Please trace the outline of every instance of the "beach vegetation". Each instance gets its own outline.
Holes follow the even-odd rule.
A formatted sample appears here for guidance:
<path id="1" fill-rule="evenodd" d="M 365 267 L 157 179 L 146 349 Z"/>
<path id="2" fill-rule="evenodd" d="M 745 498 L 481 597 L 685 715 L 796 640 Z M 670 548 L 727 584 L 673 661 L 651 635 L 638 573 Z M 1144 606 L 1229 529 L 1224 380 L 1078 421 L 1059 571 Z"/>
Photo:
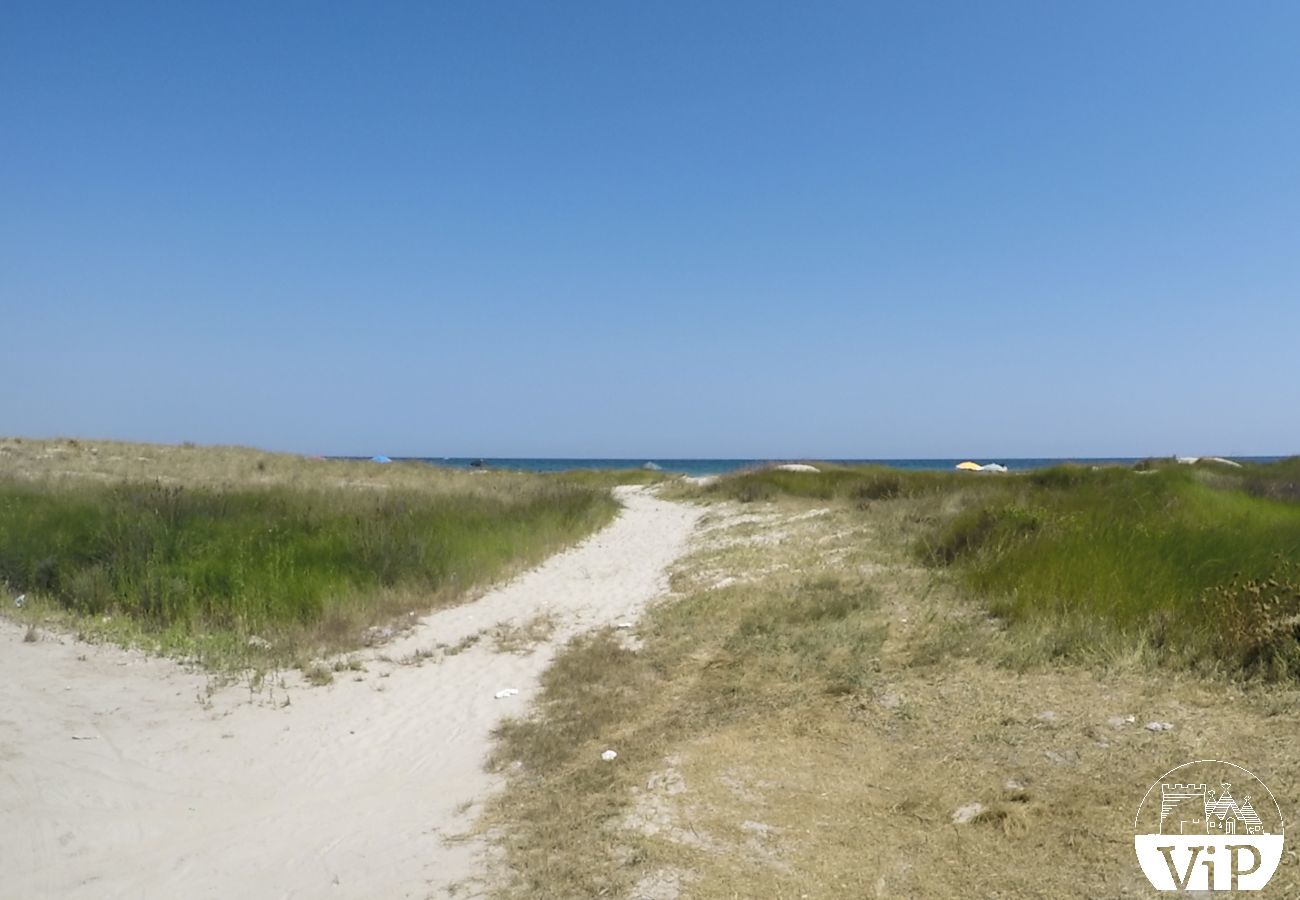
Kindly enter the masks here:
<path id="1" fill-rule="evenodd" d="M 570 544 L 611 520 L 619 505 L 605 488 L 557 476 L 443 471 L 417 464 L 386 466 L 283 459 L 254 453 L 242 480 L 178 476 L 164 469 L 151 478 L 49 474 L 34 466 L 0 475 L 0 580 L 15 594 L 28 595 L 21 616 L 61 621 L 68 630 L 147 646 L 209 663 L 288 659 L 358 646 L 369 627 L 406 623 L 412 615 L 460 600 Z M 186 464 L 202 449 L 168 448 Z M 71 447 L 61 457 L 85 452 Z"/>
<path id="2" fill-rule="evenodd" d="M 959 896 L 975 884 L 996 885 L 1002 896 L 1110 896 L 1138 889 L 1109 864 L 1121 838 L 1114 825 L 1159 774 L 1163 758 L 1193 758 L 1207 746 L 1249 746 L 1255 763 L 1280 780 L 1300 778 L 1300 764 L 1282 735 L 1296 728 L 1297 531 L 1300 506 L 1253 490 L 1251 478 L 1278 481 L 1286 466 L 1261 471 L 1172 463 L 1135 468 L 1074 466 L 1007 475 L 830 471 L 830 485 L 816 483 L 819 473 L 754 471 L 669 490 L 709 504 L 694 553 L 674 567 L 671 595 L 649 609 L 631 644 L 615 629 L 579 636 L 560 651 L 531 713 L 499 727 L 493 767 L 508 778 L 506 790 L 489 802 L 482 824 L 500 849 L 493 896 L 687 896 L 709 900 L 741 896 Z M 1279 871 L 1281 892 L 1300 890 L 1294 874 Z M 917 849 L 953 865 L 916 865 Z"/>
<path id="3" fill-rule="evenodd" d="M 914 554 L 927 565 L 953 579 L 968 598 L 1011 626 L 1025 626 L 1051 637 L 1041 643 L 1056 655 L 1088 655 L 1099 637 L 1141 644 L 1166 661 L 1221 666 L 1244 675 L 1300 677 L 1300 591 L 1295 574 L 1300 558 L 1300 458 L 1234 467 L 1207 460 L 1190 466 L 1164 460 L 1147 460 L 1135 467 L 1063 465 L 1021 473 L 991 475 L 828 466 L 815 473 L 763 469 L 723 477 L 696 491 L 697 496 L 745 501 L 787 499 L 909 501 Z"/>

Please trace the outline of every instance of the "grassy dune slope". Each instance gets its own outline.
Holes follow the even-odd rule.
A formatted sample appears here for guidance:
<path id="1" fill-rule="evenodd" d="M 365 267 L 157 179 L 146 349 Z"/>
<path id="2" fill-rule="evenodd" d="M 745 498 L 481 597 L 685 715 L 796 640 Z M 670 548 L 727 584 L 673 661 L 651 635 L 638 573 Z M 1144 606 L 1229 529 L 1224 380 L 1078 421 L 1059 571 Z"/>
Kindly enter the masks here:
<path id="1" fill-rule="evenodd" d="M 199 448 L 79 442 L 0 441 L 0 579 L 12 594 L 27 593 L 23 616 L 200 657 L 212 663 L 241 661 L 264 645 L 292 655 L 357 645 L 366 628 L 462 598 L 466 592 L 520 569 L 593 531 L 612 517 L 617 505 L 606 489 L 561 476 L 452 472 L 417 464 L 388 465 L 307 459 L 234 448 Z"/>
<path id="2" fill-rule="evenodd" d="M 911 500 L 918 527 L 912 531 L 920 558 L 934 568 L 951 572 L 969 597 L 1015 625 L 1040 626 L 1039 648 L 1051 654 L 1093 653 L 1099 646 L 1142 645 L 1171 661 L 1202 663 L 1282 677 L 1300 673 L 1300 513 L 1296 459 L 1235 469 L 1213 464 L 1195 466 L 1148 464 L 1140 468 L 1063 466 L 1021 475 L 995 476 L 960 473 L 893 471 L 875 467 L 828 467 L 821 474 L 764 470 L 722 479 L 705 489 L 704 497 L 727 497 L 745 502 L 782 497 L 836 499 L 865 506 L 878 501 Z"/>
<path id="3" fill-rule="evenodd" d="M 673 594 L 651 610 L 631 641 L 620 631 L 575 640 L 548 673 L 537 712 L 501 728 L 495 763 L 510 785 L 486 815 L 504 850 L 498 895 L 637 898 L 1040 897 L 1153 896 L 1133 859 L 1131 825 L 1144 791 L 1169 766 L 1208 755 L 1241 761 L 1272 785 L 1289 822 L 1300 812 L 1300 764 L 1293 750 L 1300 691 L 1285 664 L 1255 665 L 1180 617 L 1232 599 L 1245 622 L 1267 623 L 1272 615 L 1245 585 L 1283 579 L 1295 552 L 1296 507 L 1276 503 L 1276 470 L 1238 473 L 1158 466 L 1153 474 L 1066 469 L 1012 478 L 834 469 L 824 481 L 806 473 L 758 472 L 721 479 L 699 493 L 713 505 L 698 551 L 673 574 Z M 1263 896 L 1295 896 L 1300 884 L 1292 857 Z M 1294 631 L 1269 630 L 1285 659 Z M 1147 722 L 1172 722 L 1172 731 L 1147 730 Z"/>
<path id="4" fill-rule="evenodd" d="M 939 526 L 930 552 L 955 568 L 965 589 L 1011 623 L 1050 628 L 1057 653 L 1086 652 L 1103 630 L 1113 639 L 1141 643 L 1171 661 L 1219 664 L 1239 673 L 1291 677 L 1300 671 L 1300 503 L 1253 496 L 1237 481 L 1208 480 L 1184 466 L 1144 474 L 1118 470 L 1040 473 L 1010 497 L 969 509 Z"/>

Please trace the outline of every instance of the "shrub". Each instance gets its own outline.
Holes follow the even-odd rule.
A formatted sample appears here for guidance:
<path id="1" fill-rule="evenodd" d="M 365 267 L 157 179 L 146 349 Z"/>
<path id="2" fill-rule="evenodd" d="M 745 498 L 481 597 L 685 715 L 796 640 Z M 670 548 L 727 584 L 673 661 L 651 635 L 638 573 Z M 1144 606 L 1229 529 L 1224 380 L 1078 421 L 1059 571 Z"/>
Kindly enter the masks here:
<path id="1" fill-rule="evenodd" d="M 1223 645 L 1224 655 L 1234 657 L 1237 664 L 1246 671 L 1272 677 L 1293 677 L 1300 674 L 1300 566 L 1293 560 L 1277 556 L 1275 573 L 1266 577 L 1244 578 L 1235 575 L 1231 580 L 1208 591 L 1205 599 L 1209 619 L 1217 632 L 1215 636 Z"/>

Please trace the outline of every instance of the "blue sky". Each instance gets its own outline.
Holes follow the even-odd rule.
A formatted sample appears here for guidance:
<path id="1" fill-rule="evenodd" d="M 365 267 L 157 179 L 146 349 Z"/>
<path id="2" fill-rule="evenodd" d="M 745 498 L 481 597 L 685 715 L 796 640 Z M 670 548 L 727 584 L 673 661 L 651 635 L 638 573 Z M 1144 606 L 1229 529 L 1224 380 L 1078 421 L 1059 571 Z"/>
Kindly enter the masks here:
<path id="1" fill-rule="evenodd" d="M 305 452 L 531 456 L 986 457 L 1300 452 L 1300 5 L 1292 3 L 745 3 L 7 3 L 0 26 L 0 433 L 234 443 Z"/>

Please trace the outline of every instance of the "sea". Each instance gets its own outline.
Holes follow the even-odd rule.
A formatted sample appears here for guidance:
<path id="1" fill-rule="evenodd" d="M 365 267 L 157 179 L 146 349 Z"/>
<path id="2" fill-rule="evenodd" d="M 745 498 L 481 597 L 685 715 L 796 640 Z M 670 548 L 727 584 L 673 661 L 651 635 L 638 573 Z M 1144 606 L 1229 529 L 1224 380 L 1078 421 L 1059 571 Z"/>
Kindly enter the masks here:
<path id="1" fill-rule="evenodd" d="M 392 457 L 393 461 L 415 461 L 455 468 L 482 468 L 534 472 L 554 472 L 578 469 L 637 469 L 652 464 L 665 472 L 693 476 L 718 475 L 745 469 L 790 462 L 824 462 L 847 465 L 871 464 L 911 470 L 950 470 L 964 460 L 960 458 L 924 459 L 847 459 L 805 460 L 748 458 L 743 459 L 627 458 L 478 458 L 444 457 Z M 979 464 L 998 463 L 1012 470 L 1029 470 L 1067 463 L 1090 465 L 1133 465 L 1145 457 L 1112 457 L 1098 458 L 1079 457 L 1075 458 L 970 458 Z M 1238 460 L 1263 463 L 1276 461 L 1283 457 L 1234 457 Z"/>

